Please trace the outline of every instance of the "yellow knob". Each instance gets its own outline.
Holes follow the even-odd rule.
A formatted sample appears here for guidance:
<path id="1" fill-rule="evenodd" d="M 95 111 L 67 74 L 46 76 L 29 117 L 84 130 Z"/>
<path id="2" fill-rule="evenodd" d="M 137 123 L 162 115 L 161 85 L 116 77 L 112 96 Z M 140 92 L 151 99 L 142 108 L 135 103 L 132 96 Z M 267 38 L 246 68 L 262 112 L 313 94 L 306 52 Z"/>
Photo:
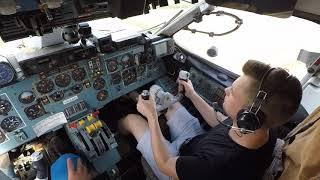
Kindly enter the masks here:
<path id="1" fill-rule="evenodd" d="M 92 134 L 95 130 L 95 127 L 92 123 L 91 125 L 85 127 L 86 130 L 88 134 Z"/>
<path id="2" fill-rule="evenodd" d="M 101 121 L 99 120 L 93 123 L 96 128 L 97 129 L 101 128 L 103 126 Z"/>
<path id="3" fill-rule="evenodd" d="M 85 122 L 83 119 L 79 121 L 79 125 L 82 126 L 86 123 Z"/>
<path id="4" fill-rule="evenodd" d="M 90 122 L 95 119 L 92 115 L 88 115 L 90 116 L 87 116 L 88 121 Z"/>

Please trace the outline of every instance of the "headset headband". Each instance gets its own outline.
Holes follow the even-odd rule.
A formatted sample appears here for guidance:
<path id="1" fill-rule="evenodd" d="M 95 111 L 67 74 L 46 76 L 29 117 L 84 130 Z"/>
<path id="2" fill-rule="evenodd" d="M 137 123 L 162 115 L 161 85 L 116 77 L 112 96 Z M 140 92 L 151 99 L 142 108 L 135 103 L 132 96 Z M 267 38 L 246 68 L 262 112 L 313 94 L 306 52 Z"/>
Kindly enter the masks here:
<path id="1" fill-rule="evenodd" d="M 267 92 L 261 89 L 263 84 L 265 80 L 271 72 L 271 71 L 275 69 L 276 68 L 270 68 L 269 70 L 268 68 L 268 72 L 267 70 L 262 77 L 261 81 L 260 82 L 258 92 L 255 98 L 254 99 L 252 105 L 251 103 L 250 111 L 256 115 L 257 115 L 257 114 L 266 98 L 268 94 Z"/>

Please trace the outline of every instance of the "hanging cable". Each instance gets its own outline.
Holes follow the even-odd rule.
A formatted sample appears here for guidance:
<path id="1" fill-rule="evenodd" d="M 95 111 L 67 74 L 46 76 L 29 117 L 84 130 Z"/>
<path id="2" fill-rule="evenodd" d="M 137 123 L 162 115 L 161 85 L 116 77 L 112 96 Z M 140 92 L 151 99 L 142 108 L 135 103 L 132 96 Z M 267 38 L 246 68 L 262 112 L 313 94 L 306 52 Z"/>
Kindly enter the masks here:
<path id="1" fill-rule="evenodd" d="M 224 15 L 229 16 L 235 19 L 235 21 L 236 27 L 226 32 L 222 33 L 218 33 L 202 31 L 196 29 L 192 29 L 187 26 L 183 29 L 193 32 L 191 33 L 200 33 L 207 34 L 210 36 L 208 37 L 221 36 L 226 35 L 231 33 L 235 31 L 240 28 L 240 27 L 243 23 L 243 20 L 241 19 L 237 16 L 233 14 L 223 11 L 218 11 L 214 12 L 211 12 L 205 15 L 211 15 L 222 16 Z M 195 18 L 195 22 L 199 22 L 202 20 L 196 19 Z M 202 18 L 201 16 L 200 18 Z"/>

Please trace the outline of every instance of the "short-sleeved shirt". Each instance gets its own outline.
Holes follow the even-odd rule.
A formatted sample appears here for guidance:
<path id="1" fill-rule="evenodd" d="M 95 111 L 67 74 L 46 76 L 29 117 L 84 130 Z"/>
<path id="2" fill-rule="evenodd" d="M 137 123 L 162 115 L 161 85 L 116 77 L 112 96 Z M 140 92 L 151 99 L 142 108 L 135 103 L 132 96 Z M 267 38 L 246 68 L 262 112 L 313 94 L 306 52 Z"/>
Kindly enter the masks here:
<path id="1" fill-rule="evenodd" d="M 263 176 L 264 172 L 271 163 L 273 150 L 277 139 L 270 132 L 269 140 L 261 147 L 255 150 L 249 149 L 238 144 L 232 140 L 228 133 L 229 129 L 224 126 L 219 124 L 204 134 L 194 137 L 181 151 L 176 163 L 176 168 L 177 174 L 180 180 L 192 180 L 197 179 L 201 180 L 212 179 L 245 179 L 243 180 L 259 179 Z M 230 125 L 232 124 L 231 119 L 228 119 L 223 122 Z"/>

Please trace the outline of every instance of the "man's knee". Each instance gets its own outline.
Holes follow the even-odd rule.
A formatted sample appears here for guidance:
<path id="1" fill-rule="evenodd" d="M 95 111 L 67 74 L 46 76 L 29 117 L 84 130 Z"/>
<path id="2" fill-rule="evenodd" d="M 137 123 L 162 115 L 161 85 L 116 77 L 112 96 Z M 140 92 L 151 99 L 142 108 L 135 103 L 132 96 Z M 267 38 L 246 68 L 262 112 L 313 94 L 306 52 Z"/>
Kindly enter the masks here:
<path id="1" fill-rule="evenodd" d="M 127 116 L 123 118 L 123 124 L 124 128 L 134 135 L 137 141 L 142 137 L 145 132 L 149 127 L 147 121 L 141 116 L 137 114 L 128 114 Z"/>
<path id="2" fill-rule="evenodd" d="M 131 127 L 131 126 L 135 126 L 141 124 L 146 124 L 146 120 L 141 116 L 137 114 L 129 114 L 123 118 L 124 123 Z"/>
<path id="3" fill-rule="evenodd" d="M 174 113 L 181 107 L 183 107 L 183 105 L 179 102 L 177 102 L 175 103 L 169 107 L 165 115 L 167 120 L 170 120 Z"/>

